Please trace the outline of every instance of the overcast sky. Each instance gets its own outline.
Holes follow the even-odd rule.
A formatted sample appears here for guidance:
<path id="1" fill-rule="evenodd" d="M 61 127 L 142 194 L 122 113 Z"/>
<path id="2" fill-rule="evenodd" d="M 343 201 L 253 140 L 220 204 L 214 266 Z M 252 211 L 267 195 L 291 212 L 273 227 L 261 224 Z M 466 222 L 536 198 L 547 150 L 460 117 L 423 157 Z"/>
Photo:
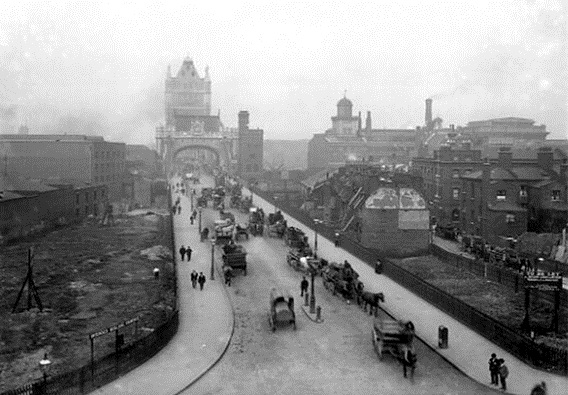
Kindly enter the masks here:
<path id="1" fill-rule="evenodd" d="M 249 110 L 252 127 L 263 128 L 268 139 L 307 139 L 330 128 L 337 102 L 346 91 L 354 106 L 354 113 L 372 111 L 373 127 L 413 128 L 424 123 L 424 99 L 434 98 L 434 114 L 449 124 L 463 125 L 471 120 L 508 116 L 527 117 L 547 126 L 551 138 L 567 138 L 567 9 L 564 1 L 495 0 L 491 1 L 277 1 L 250 2 L 184 1 L 174 2 L 144 1 L 40 2 L 1 0 L 0 5 L 0 132 L 9 132 L 25 121 L 35 134 L 61 130 L 100 134 L 111 140 L 148 144 L 154 143 L 154 127 L 164 119 L 164 79 L 168 63 L 175 74 L 185 56 L 192 57 L 201 74 L 208 64 L 213 85 L 212 103 L 213 113 L 220 109 L 224 126 L 236 126 L 238 110 Z"/>

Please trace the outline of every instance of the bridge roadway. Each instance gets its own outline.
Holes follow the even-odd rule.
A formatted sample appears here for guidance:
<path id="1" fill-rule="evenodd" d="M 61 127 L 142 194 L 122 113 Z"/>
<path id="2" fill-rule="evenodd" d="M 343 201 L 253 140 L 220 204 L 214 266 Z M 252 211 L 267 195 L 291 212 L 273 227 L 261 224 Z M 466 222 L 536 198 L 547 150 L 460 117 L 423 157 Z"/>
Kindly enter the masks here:
<path id="1" fill-rule="evenodd" d="M 423 343 L 417 343 L 418 367 L 413 382 L 402 377 L 402 367 L 387 355 L 382 362 L 378 360 L 371 344 L 371 318 L 356 306 L 347 304 L 323 288 L 320 278 L 316 278 L 316 293 L 318 304 L 322 306 L 324 322 L 319 324 L 309 320 L 300 308 L 299 285 L 302 276 L 286 264 L 285 255 L 287 251 L 282 240 L 256 236 L 243 243 L 248 250 L 249 273 L 246 277 L 238 274 L 230 288 L 224 288 L 218 272 L 215 281 L 209 280 L 211 244 L 198 242 L 197 224 L 189 224 L 189 199 L 182 196 L 182 214 L 174 217 L 176 248 L 189 243 L 194 250 L 191 263 L 178 262 L 178 292 L 180 303 L 180 325 L 178 333 L 164 349 L 148 362 L 117 380 L 94 392 L 102 394 L 324 394 L 375 393 L 394 394 L 478 394 L 499 392 L 469 378 Z M 317 244 L 321 256 L 337 260 L 348 259 L 361 275 L 367 288 L 385 292 L 387 308 L 400 318 L 411 318 L 417 325 L 419 335 L 428 338 L 429 325 L 415 318 L 416 309 L 424 309 L 427 315 L 432 307 L 425 307 L 404 289 L 397 289 L 384 278 L 375 274 L 368 267 L 320 236 Z M 274 284 L 289 289 L 298 296 L 296 307 L 298 330 L 287 327 L 271 332 L 268 326 L 268 291 Z M 204 291 L 191 289 L 188 273 L 194 268 L 208 275 Z M 478 380 L 488 384 L 487 358 L 490 351 L 487 347 L 482 352 L 483 360 L 472 359 L 477 371 L 485 373 Z M 452 322 L 434 317 L 431 327 L 443 323 L 450 327 L 450 351 L 459 350 Z M 514 393 L 530 393 L 526 386 L 518 390 L 514 380 L 528 383 L 513 366 L 511 370 L 510 385 Z M 210 225 L 218 214 L 209 208 L 203 211 L 203 226 Z M 215 246 L 215 264 L 220 268 L 220 250 Z M 470 351 L 479 346 L 476 339 L 468 342 Z M 546 377 L 535 375 L 527 379 L 532 383 Z M 245 214 L 236 214 L 240 221 L 245 221 Z M 563 393 L 556 386 L 551 394 Z M 511 367 L 511 358 L 500 352 L 508 362 Z M 273 206 L 265 206 L 265 212 L 273 211 Z M 461 370 L 472 373 L 454 361 Z M 461 358 L 467 361 L 467 351 Z"/>
<path id="2" fill-rule="evenodd" d="M 568 393 L 568 377 L 556 375 L 535 369 L 526 364 L 488 340 L 407 290 L 385 276 L 375 274 L 373 269 L 363 262 L 345 251 L 334 246 L 333 242 L 318 236 L 318 255 L 330 260 L 340 260 L 347 259 L 360 275 L 366 289 L 375 292 L 384 292 L 386 300 L 381 306 L 386 311 L 398 318 L 406 318 L 411 320 L 415 323 L 418 336 L 440 355 L 464 373 L 479 383 L 488 384 L 488 359 L 491 353 L 495 352 L 499 357 L 505 359 L 510 373 L 507 383 L 507 392 L 517 394 L 529 394 L 533 386 L 540 381 L 546 381 L 549 395 L 559 395 Z M 449 347 L 445 349 L 438 349 L 438 325 L 445 325 L 449 330 Z M 315 232 L 283 213 L 288 220 L 288 225 L 303 229 L 312 241 Z M 262 207 L 265 212 L 273 212 L 275 206 L 254 195 L 254 204 Z M 243 193 L 250 194 L 250 190 Z"/>

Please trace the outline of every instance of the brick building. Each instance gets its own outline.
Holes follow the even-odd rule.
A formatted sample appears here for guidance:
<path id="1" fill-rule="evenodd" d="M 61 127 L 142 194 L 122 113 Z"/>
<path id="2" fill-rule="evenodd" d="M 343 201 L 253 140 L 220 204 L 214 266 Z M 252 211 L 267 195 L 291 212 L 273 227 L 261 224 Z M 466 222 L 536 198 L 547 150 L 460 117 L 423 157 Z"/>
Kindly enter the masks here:
<path id="1" fill-rule="evenodd" d="M 101 216 L 108 203 L 108 189 L 106 185 L 90 185 L 80 182 L 72 182 L 59 180 L 45 181 L 47 182 L 26 180 L 15 177 L 2 175 L 1 179 L 0 206 L 0 243 L 36 232 L 41 231 L 80 220 L 87 216 Z"/>
<path id="2" fill-rule="evenodd" d="M 6 134 L 0 136 L 0 154 L 3 159 L 3 171 L 8 174 L 31 179 L 47 179 L 51 178 L 68 179 L 85 182 L 94 185 L 107 185 L 110 201 L 118 201 L 126 197 L 124 180 L 125 170 L 126 144 L 122 143 L 110 142 L 106 141 L 100 136 L 72 135 L 44 135 Z"/>
<path id="3" fill-rule="evenodd" d="M 516 168 L 540 167 L 549 168 L 553 172 L 558 173 L 567 157 L 561 150 L 542 147 L 538 150 L 528 149 L 512 149 L 508 147 L 486 147 L 483 151 L 478 149 L 472 149 L 469 142 L 465 141 L 461 144 L 453 144 L 450 139 L 450 144 L 444 145 L 434 152 L 432 157 L 418 157 L 413 160 L 412 171 L 423 178 L 423 187 L 424 195 L 432 216 L 432 222 L 442 225 L 452 225 L 460 227 L 462 222 L 461 215 L 462 193 L 463 192 L 461 177 L 472 173 L 481 171 L 486 158 L 490 164 L 495 165 L 504 161 L 510 161 L 512 166 Z"/>
<path id="4" fill-rule="evenodd" d="M 554 170 L 554 154 L 552 149 L 544 147 L 539 149 L 537 163 L 521 165 L 514 163 L 512 151 L 502 148 L 496 163 L 485 161 L 481 169 L 470 173 L 461 177 L 461 208 L 459 218 L 460 227 L 464 232 L 481 236 L 490 243 L 499 244 L 501 239 L 518 236 L 526 231 L 559 233 L 566 225 L 568 217 L 567 182 L 566 178 L 568 166 L 565 158 L 558 171 Z"/>
<path id="5" fill-rule="evenodd" d="M 263 129 L 249 129 L 249 113 L 246 111 L 240 111 L 238 115 L 238 140 L 237 157 L 238 165 L 237 174 L 244 179 L 255 179 L 261 176 L 263 172 Z"/>

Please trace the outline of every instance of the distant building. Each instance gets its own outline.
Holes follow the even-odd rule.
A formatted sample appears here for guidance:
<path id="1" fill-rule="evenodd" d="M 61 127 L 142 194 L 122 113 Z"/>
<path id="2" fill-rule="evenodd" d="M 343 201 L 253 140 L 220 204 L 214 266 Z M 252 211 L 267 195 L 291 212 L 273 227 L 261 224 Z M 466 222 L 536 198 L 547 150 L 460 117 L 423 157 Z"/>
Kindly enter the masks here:
<path id="1" fill-rule="evenodd" d="M 510 162 L 512 167 L 516 169 L 536 168 L 549 169 L 553 172 L 559 173 L 563 164 L 567 157 L 560 149 L 554 149 L 543 147 L 537 150 L 531 149 L 512 149 L 508 147 L 489 147 L 484 150 L 474 149 L 467 143 L 441 146 L 439 150 L 435 151 L 432 157 L 424 158 L 417 158 L 413 160 L 412 171 L 423 178 L 424 196 L 431 214 L 433 224 L 462 226 L 463 208 L 462 196 L 469 196 L 468 192 L 463 190 L 462 177 L 467 177 L 471 174 L 481 171 L 486 161 L 495 167 L 500 163 Z M 539 178 L 531 181 L 542 180 Z"/>
<path id="2" fill-rule="evenodd" d="M 416 152 L 418 134 L 415 129 L 372 129 L 371 113 L 367 112 L 366 125 L 363 129 L 361 114 L 354 116 L 352 110 L 352 102 L 344 96 L 337 104 L 337 115 L 332 117 L 332 128 L 321 134 L 314 134 L 308 145 L 308 169 L 324 169 L 330 167 L 339 167 L 347 163 L 358 162 L 370 162 L 390 164 L 403 163 L 408 163 Z"/>
<path id="3" fill-rule="evenodd" d="M 157 152 L 144 145 L 138 144 L 126 144 L 126 167 L 132 170 L 136 170 L 138 173 L 143 172 L 149 174 L 155 174 L 157 170 L 158 157 Z"/>
<path id="4" fill-rule="evenodd" d="M 0 196 L 0 244 L 19 237 L 25 236 L 83 219 L 88 216 L 101 216 L 108 203 L 108 190 L 106 185 L 89 185 L 78 181 L 54 180 L 50 182 L 25 180 L 17 177 L 0 174 L 1 187 Z"/>
<path id="5" fill-rule="evenodd" d="M 109 200 L 116 202 L 126 196 L 124 182 L 126 147 L 125 143 L 107 142 L 100 136 L 72 135 L 45 135 L 5 134 L 0 136 L 0 155 L 2 159 L 1 171 L 6 174 L 31 179 L 71 179 L 94 185 L 108 185 Z"/>
<path id="6" fill-rule="evenodd" d="M 170 66 L 168 69 L 165 82 L 165 113 L 166 123 L 165 128 L 188 132 L 192 134 L 204 134 L 219 133 L 222 128 L 219 115 L 214 116 L 210 115 L 211 111 L 211 80 L 209 74 L 208 67 L 206 67 L 204 77 L 200 77 L 193 61 L 189 58 L 185 58 L 175 78 L 171 74 Z"/>
<path id="7" fill-rule="evenodd" d="M 237 174 L 244 179 L 256 179 L 262 175 L 263 171 L 263 129 L 249 129 L 249 113 L 246 111 L 240 111 L 238 115 L 238 144 L 237 155 L 238 167 Z"/>

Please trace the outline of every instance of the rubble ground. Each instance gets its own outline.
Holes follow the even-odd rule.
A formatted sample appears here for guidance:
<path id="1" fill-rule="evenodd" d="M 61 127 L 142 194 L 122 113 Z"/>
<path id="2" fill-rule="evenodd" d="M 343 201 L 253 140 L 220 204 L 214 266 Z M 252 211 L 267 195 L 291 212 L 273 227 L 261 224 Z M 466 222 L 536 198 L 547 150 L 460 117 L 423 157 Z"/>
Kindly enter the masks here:
<path id="1" fill-rule="evenodd" d="M 457 298 L 510 327 L 520 329 L 524 316 L 524 291 L 515 293 L 511 288 L 486 279 L 468 271 L 456 267 L 433 256 L 424 256 L 402 259 L 392 259 L 399 265 L 422 279 Z M 530 308 L 531 324 L 540 334 L 536 340 L 568 349 L 568 311 L 561 310 L 559 316 L 559 327 L 561 335 L 556 336 L 548 334 L 553 316 L 553 305 L 545 300 L 532 295 Z"/>
<path id="2" fill-rule="evenodd" d="M 2 246 L 0 253 L 0 392 L 16 388 L 42 377 L 37 364 L 45 351 L 52 362 L 49 374 L 54 375 L 85 365 L 90 361 L 90 334 L 135 317 L 140 317 L 136 333 L 134 325 L 123 329 L 126 343 L 160 325 L 174 308 L 174 273 L 171 252 L 171 230 L 168 217 L 146 212 L 136 216 L 127 216 L 115 219 L 115 225 L 103 226 L 92 219 L 79 224 L 61 228 L 47 234 L 12 245 Z M 34 308 L 27 310 L 27 290 L 23 292 L 15 314 L 11 312 L 26 275 L 28 248 L 34 246 L 33 277 L 44 309 L 41 313 L 34 302 Z M 114 350 L 114 336 L 102 336 L 95 340 L 95 359 Z M 154 279 L 153 271 L 156 267 L 160 269 L 160 279 Z"/>

